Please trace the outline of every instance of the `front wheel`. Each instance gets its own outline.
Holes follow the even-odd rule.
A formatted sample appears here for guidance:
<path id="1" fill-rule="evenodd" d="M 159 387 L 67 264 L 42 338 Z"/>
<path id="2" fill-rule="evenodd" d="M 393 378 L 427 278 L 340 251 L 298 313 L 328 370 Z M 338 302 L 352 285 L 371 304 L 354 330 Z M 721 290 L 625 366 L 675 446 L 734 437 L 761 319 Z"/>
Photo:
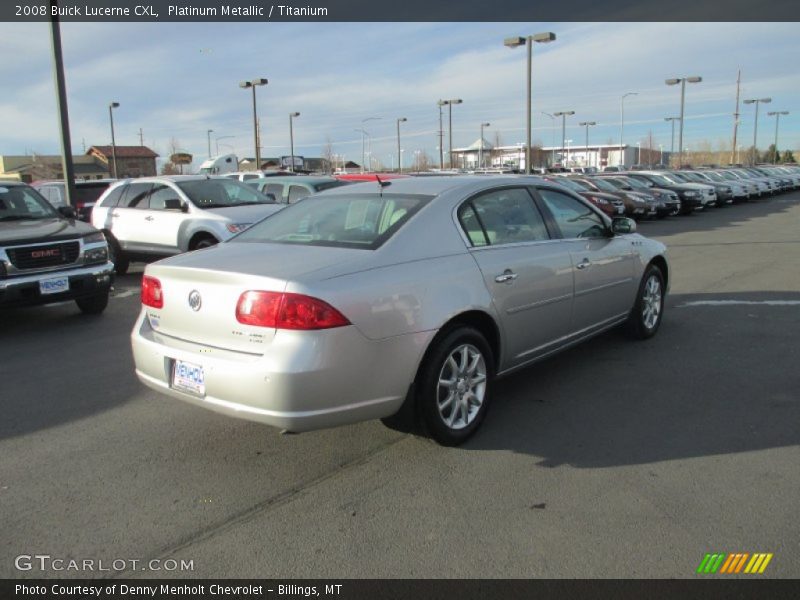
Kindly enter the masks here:
<path id="1" fill-rule="evenodd" d="M 103 312 L 108 304 L 109 296 L 109 291 L 108 290 L 85 298 L 76 299 L 76 303 L 80 310 L 85 314 L 95 315 Z"/>
<path id="2" fill-rule="evenodd" d="M 428 434 L 439 443 L 446 446 L 456 446 L 470 438 L 480 426 L 488 408 L 494 370 L 493 354 L 484 336 L 473 327 L 459 326 L 443 335 L 430 352 L 421 368 L 416 388 L 417 401 L 423 424 Z"/>
<path id="3" fill-rule="evenodd" d="M 191 249 L 194 250 L 198 250 L 211 247 L 217 245 L 218 241 L 214 238 L 210 236 L 206 236 L 201 238 L 194 243 Z"/>
<path id="4" fill-rule="evenodd" d="M 663 274 L 659 268 L 651 264 L 647 268 L 639 286 L 636 302 L 629 316 L 627 323 L 627 328 L 632 337 L 639 339 L 646 339 L 655 335 L 663 318 L 664 306 L 664 296 L 665 290 Z"/>

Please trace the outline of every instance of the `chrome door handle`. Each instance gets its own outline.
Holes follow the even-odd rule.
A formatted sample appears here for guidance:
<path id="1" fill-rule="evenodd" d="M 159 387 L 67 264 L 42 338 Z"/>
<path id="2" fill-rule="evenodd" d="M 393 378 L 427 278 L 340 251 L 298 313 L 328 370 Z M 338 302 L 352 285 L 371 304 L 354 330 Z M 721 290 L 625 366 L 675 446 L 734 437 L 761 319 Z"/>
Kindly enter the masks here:
<path id="1" fill-rule="evenodd" d="M 576 265 L 576 268 L 582 270 L 587 268 L 591 266 L 592 265 L 591 260 L 590 262 L 588 258 L 584 258 L 581 262 Z"/>
<path id="2" fill-rule="evenodd" d="M 154 219 L 155 218 L 151 216 L 147 216 L 146 218 L 145 216 L 145 220 L 149 221 L 153 221 Z"/>
<path id="3" fill-rule="evenodd" d="M 510 283 L 518 277 L 518 275 L 507 269 L 503 274 L 495 277 L 495 281 L 498 283 Z"/>

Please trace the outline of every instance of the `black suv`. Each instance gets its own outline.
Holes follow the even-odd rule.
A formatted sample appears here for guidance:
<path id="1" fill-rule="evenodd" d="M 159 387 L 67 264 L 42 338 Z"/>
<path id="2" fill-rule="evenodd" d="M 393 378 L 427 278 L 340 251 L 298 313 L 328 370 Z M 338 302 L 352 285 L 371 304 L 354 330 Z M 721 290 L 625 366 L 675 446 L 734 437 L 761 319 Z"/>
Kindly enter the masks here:
<path id="1" fill-rule="evenodd" d="M 109 262 L 107 242 L 103 234 L 89 224 L 75 220 L 75 212 L 69 206 L 56 210 L 34 189 L 24 183 L 0 181 L 0 307 L 45 304 L 74 299 L 83 313 L 98 314 L 105 310 L 113 278 L 114 264 Z"/>
<path id="2" fill-rule="evenodd" d="M 74 200 L 74 206 L 79 219 L 90 223 L 91 212 L 97 200 L 116 179 L 101 179 L 99 180 L 85 180 L 75 181 L 75 189 L 77 196 Z M 56 210 L 67 205 L 66 198 L 65 181 L 43 181 L 33 183 L 32 187 L 38 191 Z"/>

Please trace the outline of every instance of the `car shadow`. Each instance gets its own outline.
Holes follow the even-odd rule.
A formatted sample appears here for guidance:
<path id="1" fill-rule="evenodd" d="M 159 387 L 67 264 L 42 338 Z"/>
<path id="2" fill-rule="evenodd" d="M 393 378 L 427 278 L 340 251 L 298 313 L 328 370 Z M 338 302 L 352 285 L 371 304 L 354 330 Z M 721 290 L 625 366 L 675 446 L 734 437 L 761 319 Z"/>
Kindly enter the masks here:
<path id="1" fill-rule="evenodd" d="M 491 410 L 479 433 L 463 447 L 470 450 L 506 450 L 541 457 L 537 464 L 545 469 L 568 465 L 579 468 L 601 468 L 754 451 L 800 444 L 800 410 L 797 333 L 800 329 L 798 305 L 762 304 L 763 300 L 800 302 L 800 292 L 777 293 L 705 294 L 677 295 L 669 299 L 662 326 L 655 339 L 631 342 L 620 330 L 614 330 L 497 382 Z M 716 304 L 722 300 L 757 304 Z"/>

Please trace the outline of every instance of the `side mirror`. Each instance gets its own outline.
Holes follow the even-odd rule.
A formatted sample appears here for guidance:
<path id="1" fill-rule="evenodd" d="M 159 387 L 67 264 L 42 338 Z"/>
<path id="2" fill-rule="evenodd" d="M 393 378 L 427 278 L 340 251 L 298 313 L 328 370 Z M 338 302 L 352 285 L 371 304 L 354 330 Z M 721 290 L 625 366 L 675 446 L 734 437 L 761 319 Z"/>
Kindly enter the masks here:
<path id="1" fill-rule="evenodd" d="M 611 230 L 615 234 L 620 235 L 634 233 L 636 230 L 636 222 L 630 218 L 624 217 L 617 217 L 612 220 Z"/>
<path id="2" fill-rule="evenodd" d="M 164 201 L 164 208 L 167 210 L 175 210 L 184 211 L 184 206 L 180 199 L 176 198 L 170 198 L 165 200 Z"/>
<path id="3" fill-rule="evenodd" d="M 68 219 L 73 219 L 77 218 L 77 214 L 73 207 L 69 206 L 61 206 L 56 209 L 62 216 Z"/>

